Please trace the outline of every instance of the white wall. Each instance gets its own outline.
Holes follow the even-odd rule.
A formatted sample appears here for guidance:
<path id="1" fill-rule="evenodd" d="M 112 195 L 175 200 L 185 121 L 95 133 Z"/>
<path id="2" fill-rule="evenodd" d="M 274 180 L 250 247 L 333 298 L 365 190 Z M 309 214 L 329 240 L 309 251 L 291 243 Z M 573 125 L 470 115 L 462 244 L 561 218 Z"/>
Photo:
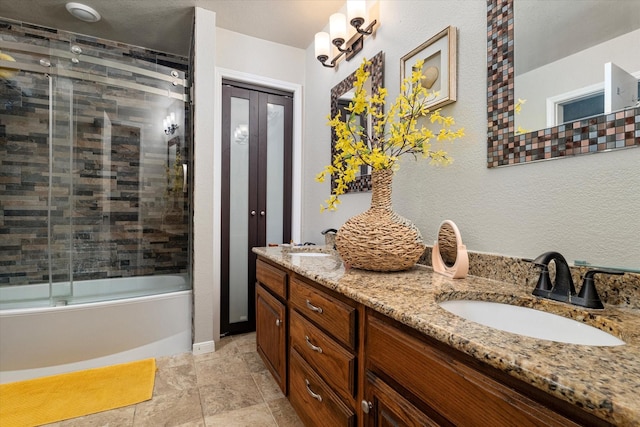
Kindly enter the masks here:
<path id="1" fill-rule="evenodd" d="M 313 178 L 330 160 L 330 128 L 326 126 L 331 88 L 356 69 L 363 56 L 371 57 L 381 50 L 385 53 L 385 85 L 389 91 L 389 98 L 394 99 L 398 92 L 401 57 L 449 25 L 458 27 L 458 101 L 444 108 L 444 113 L 453 115 L 466 132 L 466 137 L 446 147 L 455 160 L 452 166 L 444 168 L 430 166 L 427 162 L 404 159 L 394 179 L 393 202 L 395 211 L 417 223 L 428 245 L 434 241 L 439 224 L 445 219 L 456 221 L 468 250 L 529 258 L 549 250 L 558 250 L 570 261 L 578 259 L 600 264 L 640 268 L 640 149 L 635 148 L 591 155 L 491 169 L 486 168 L 487 109 L 486 98 L 486 1 L 478 0 L 461 2 L 443 1 L 380 0 L 380 27 L 375 37 L 365 40 L 364 50 L 350 62 L 341 61 L 336 71 L 318 65 L 311 45 L 307 50 L 304 157 L 303 176 L 303 240 L 321 242 L 320 230 L 340 226 L 347 218 L 368 208 L 371 193 L 345 195 L 337 212 L 320 214 L 319 206 L 329 195 L 329 183 L 317 184 Z"/>
<path id="2" fill-rule="evenodd" d="M 303 85 L 305 80 L 305 50 L 299 49 L 271 42 L 220 28 L 216 28 L 216 63 L 218 67 L 255 75 L 264 78 L 269 78 L 296 84 Z"/>
<path id="3" fill-rule="evenodd" d="M 215 113 L 213 100 L 214 88 L 212 76 L 215 68 L 215 54 L 216 40 L 215 33 L 208 29 L 215 27 L 216 19 L 215 13 L 201 8 L 195 8 L 195 19 L 194 104 L 194 207 L 193 230 L 194 234 L 193 279 L 194 301 L 194 346 L 192 346 L 195 354 L 214 350 L 214 338 L 219 337 L 219 330 L 214 332 L 214 323 L 212 319 L 218 316 L 220 294 L 214 285 L 213 277 L 217 274 L 212 263 L 213 255 L 213 238 L 215 234 L 213 217 L 214 211 L 212 185 L 214 178 L 213 170 L 210 166 L 213 156 L 213 139 L 214 129 L 211 117 Z"/>
<path id="4" fill-rule="evenodd" d="M 302 126 L 302 106 L 305 63 L 305 51 L 218 28 L 215 32 L 209 30 L 215 27 L 215 13 L 196 7 L 195 98 L 195 160 L 194 243 L 194 353 L 213 350 L 213 342 L 220 338 L 220 221 L 221 101 L 221 78 L 229 78 L 287 90 L 294 93 L 294 169 L 294 180 L 293 191 L 298 202 L 293 214 L 294 235 L 300 236 L 300 182 Z"/>

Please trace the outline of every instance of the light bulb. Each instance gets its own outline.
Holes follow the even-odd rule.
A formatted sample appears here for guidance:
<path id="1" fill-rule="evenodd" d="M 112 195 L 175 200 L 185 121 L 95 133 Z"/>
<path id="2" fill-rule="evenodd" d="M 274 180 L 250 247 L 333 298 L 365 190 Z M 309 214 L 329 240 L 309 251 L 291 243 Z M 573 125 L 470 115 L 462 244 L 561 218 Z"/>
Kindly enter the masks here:
<path id="1" fill-rule="evenodd" d="M 348 18 L 351 24 L 354 25 L 354 20 L 358 20 L 361 26 L 365 22 L 366 18 L 366 4 L 365 0 L 348 0 L 347 2 Z"/>
<path id="2" fill-rule="evenodd" d="M 314 44 L 315 50 L 315 58 L 324 58 L 323 61 L 327 61 L 325 60 L 328 59 L 330 52 L 330 37 L 328 33 L 324 32 L 319 32 L 315 34 L 315 40 Z"/>
<path id="3" fill-rule="evenodd" d="M 347 36 L 346 23 L 346 18 L 344 14 L 340 13 L 335 13 L 330 16 L 330 31 L 331 41 L 335 43 L 336 40 L 340 40 L 343 42 L 340 45 L 345 41 Z"/>

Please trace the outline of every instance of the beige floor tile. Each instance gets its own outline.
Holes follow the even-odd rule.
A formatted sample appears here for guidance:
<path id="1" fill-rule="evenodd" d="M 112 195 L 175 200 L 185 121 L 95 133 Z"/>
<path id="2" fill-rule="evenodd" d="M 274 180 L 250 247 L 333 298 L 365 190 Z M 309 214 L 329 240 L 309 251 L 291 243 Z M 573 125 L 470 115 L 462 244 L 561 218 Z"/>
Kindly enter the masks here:
<path id="1" fill-rule="evenodd" d="M 205 418 L 206 427 L 278 427 L 268 407 L 264 402 L 256 405 L 251 406 L 219 414 Z"/>
<path id="2" fill-rule="evenodd" d="M 273 416 L 277 423 L 278 427 L 304 427 L 304 425 L 297 415 L 287 398 L 283 396 L 279 399 L 266 402 L 270 409 Z"/>
<path id="3" fill-rule="evenodd" d="M 250 333 L 241 335 L 233 336 L 233 341 L 237 347 L 238 351 L 242 353 L 256 352 L 256 343 L 255 332 Z"/>
<path id="4" fill-rule="evenodd" d="M 270 372 L 265 370 L 257 373 L 251 373 L 252 377 L 256 384 L 263 398 L 266 402 L 284 397 L 284 395 L 278 385 L 272 377 Z"/>
<path id="5" fill-rule="evenodd" d="M 250 372 L 255 373 L 266 371 L 267 369 L 261 357 L 257 352 L 253 351 L 254 352 L 242 353 L 241 352 L 241 356 L 246 363 L 248 368 Z"/>
<path id="6" fill-rule="evenodd" d="M 178 365 L 177 366 L 158 369 L 155 376 L 155 382 L 153 395 L 156 396 L 172 393 L 178 391 L 196 388 L 197 384 L 197 379 L 195 367 L 194 363 Z"/>
<path id="7" fill-rule="evenodd" d="M 162 357 L 156 358 L 156 368 L 160 370 L 169 368 L 173 368 L 179 366 L 194 364 L 194 356 L 190 353 L 177 354 L 179 355 Z"/>
<path id="8" fill-rule="evenodd" d="M 47 425 L 51 427 L 152 427 L 160 426 L 175 427 L 303 427 L 301 422 L 273 379 L 255 349 L 255 332 L 238 336 L 226 337 L 216 343 L 216 352 L 194 356 L 190 353 L 155 359 L 157 368 L 153 399 L 139 404 Z"/>
<path id="9" fill-rule="evenodd" d="M 51 424 L 45 425 L 48 427 L 110 427 L 131 426 L 132 425 L 135 411 L 135 405 L 129 406 L 112 410 L 75 418 Z"/>
<path id="10" fill-rule="evenodd" d="M 263 398 L 253 380 L 249 374 L 243 375 L 234 375 L 231 377 L 221 378 L 215 383 L 199 387 L 201 401 L 203 413 L 205 417 L 258 404 L 264 402 Z"/>
<path id="11" fill-rule="evenodd" d="M 199 420 L 201 421 L 194 422 L 190 422 L 176 426 L 177 427 L 205 427 L 205 423 L 204 420 Z"/>
<path id="12" fill-rule="evenodd" d="M 136 427 L 178 426 L 190 423 L 197 423 L 203 421 L 203 417 L 198 389 L 194 388 L 164 395 L 156 396 L 150 401 L 144 402 L 137 404 L 134 419 L 133 426 Z"/>
<path id="13" fill-rule="evenodd" d="M 240 376 L 249 374 L 249 367 L 240 354 L 234 353 L 236 354 L 230 354 L 225 357 L 214 358 L 196 362 L 195 367 L 196 365 L 197 382 L 198 386 L 202 386 L 214 383 L 225 377 Z"/>

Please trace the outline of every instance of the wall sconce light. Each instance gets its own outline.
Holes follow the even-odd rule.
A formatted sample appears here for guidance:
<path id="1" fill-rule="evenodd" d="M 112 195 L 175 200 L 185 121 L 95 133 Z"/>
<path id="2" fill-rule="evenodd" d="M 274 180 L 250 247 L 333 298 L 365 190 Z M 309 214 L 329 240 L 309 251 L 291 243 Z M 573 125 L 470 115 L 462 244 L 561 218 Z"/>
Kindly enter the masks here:
<path id="1" fill-rule="evenodd" d="M 365 0 L 348 0 L 347 5 L 348 17 L 350 25 L 357 31 L 348 41 L 347 38 L 348 34 L 346 21 L 347 19 L 343 13 L 336 13 L 331 15 L 329 25 L 330 29 L 330 33 L 322 32 L 316 33 L 314 44 L 316 57 L 323 66 L 331 68 L 335 67 L 339 59 L 344 55 L 347 61 L 357 54 L 363 47 L 363 38 L 373 33 L 378 20 L 373 20 L 366 28 L 361 29 L 365 22 L 366 6 Z M 331 52 L 331 43 L 338 49 L 339 53 L 328 62 Z"/>
<path id="2" fill-rule="evenodd" d="M 175 133 L 175 132 L 179 127 L 180 126 L 176 124 L 175 113 L 171 113 L 170 115 L 166 117 L 163 121 L 163 125 L 164 133 L 167 135 L 171 135 Z"/>

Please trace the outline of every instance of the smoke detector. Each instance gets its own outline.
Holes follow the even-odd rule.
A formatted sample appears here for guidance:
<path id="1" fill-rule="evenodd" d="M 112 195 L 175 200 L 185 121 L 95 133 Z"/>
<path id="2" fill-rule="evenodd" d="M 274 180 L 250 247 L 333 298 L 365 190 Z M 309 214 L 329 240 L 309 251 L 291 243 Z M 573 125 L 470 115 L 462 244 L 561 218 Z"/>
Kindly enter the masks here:
<path id="1" fill-rule="evenodd" d="M 70 14 L 79 19 L 86 22 L 98 22 L 101 18 L 100 14 L 94 9 L 84 4 L 74 2 L 66 3 L 66 8 Z"/>

